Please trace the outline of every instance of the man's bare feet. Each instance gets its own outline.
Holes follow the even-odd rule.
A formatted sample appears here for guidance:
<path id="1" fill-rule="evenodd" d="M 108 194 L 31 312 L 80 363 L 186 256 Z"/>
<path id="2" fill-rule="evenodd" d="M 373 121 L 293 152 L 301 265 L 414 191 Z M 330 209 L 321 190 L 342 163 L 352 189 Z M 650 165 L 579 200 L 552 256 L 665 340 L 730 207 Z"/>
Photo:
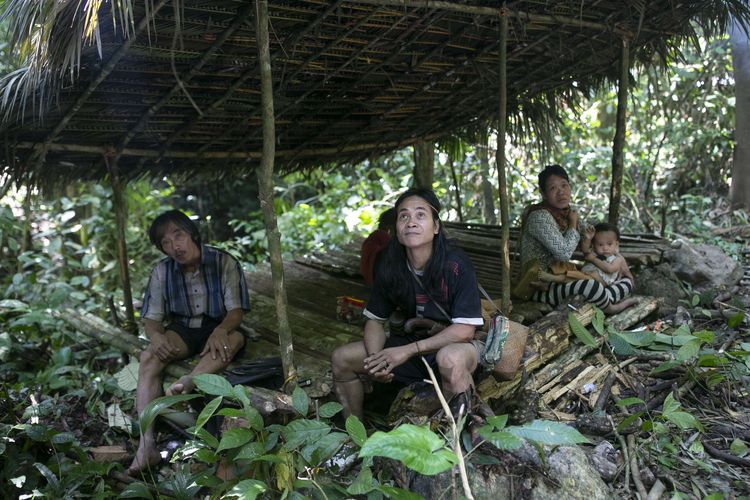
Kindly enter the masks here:
<path id="1" fill-rule="evenodd" d="M 195 386 L 190 375 L 185 375 L 179 379 L 168 388 L 165 395 L 189 394 L 194 390 Z"/>
<path id="2" fill-rule="evenodd" d="M 618 313 L 638 303 L 638 299 L 631 297 L 623 300 L 617 303 L 608 305 L 603 311 L 606 314 L 613 314 Z"/>
<path id="3" fill-rule="evenodd" d="M 128 468 L 127 473 L 132 476 L 136 475 L 143 470 L 156 465 L 161 461 L 161 456 L 155 447 L 139 446 L 132 463 Z"/>

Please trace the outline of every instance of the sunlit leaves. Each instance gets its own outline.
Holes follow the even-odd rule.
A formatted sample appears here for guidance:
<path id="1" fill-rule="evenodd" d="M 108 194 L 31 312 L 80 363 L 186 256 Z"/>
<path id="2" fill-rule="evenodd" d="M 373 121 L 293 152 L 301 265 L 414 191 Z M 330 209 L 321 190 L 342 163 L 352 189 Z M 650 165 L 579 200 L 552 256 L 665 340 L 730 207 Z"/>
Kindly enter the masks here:
<path id="1" fill-rule="evenodd" d="M 427 428 L 408 424 L 404 424 L 387 433 L 378 431 L 367 440 L 360 451 L 360 457 L 381 456 L 401 461 L 406 466 L 422 474 L 433 475 L 444 471 L 452 467 L 457 461 L 455 454 L 446 448 L 444 440 Z"/>

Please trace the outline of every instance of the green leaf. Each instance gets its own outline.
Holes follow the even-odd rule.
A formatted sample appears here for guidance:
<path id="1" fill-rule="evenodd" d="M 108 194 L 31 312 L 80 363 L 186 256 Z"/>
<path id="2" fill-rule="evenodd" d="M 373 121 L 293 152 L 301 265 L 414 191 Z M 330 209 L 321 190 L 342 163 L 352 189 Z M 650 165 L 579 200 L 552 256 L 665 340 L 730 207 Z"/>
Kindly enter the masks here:
<path id="1" fill-rule="evenodd" d="M 399 500 L 424 500 L 422 496 L 401 488 L 383 485 L 383 486 L 378 487 L 378 491 L 382 492 L 388 498 Z"/>
<path id="2" fill-rule="evenodd" d="M 677 361 L 686 361 L 690 360 L 696 356 L 699 352 L 702 340 L 695 338 L 690 341 L 684 345 L 677 351 L 676 356 Z"/>
<path id="3" fill-rule="evenodd" d="M 645 347 L 649 346 L 654 343 L 655 339 L 655 334 L 649 331 L 643 330 L 644 331 L 624 332 L 617 332 L 620 336 L 622 338 L 631 345 L 638 347 Z"/>
<path id="4" fill-rule="evenodd" d="M 303 417 L 306 416 L 309 410 L 309 405 L 310 403 L 309 398 L 303 389 L 298 386 L 294 389 L 292 396 L 292 404 L 296 411 L 302 415 Z"/>
<path id="5" fill-rule="evenodd" d="M 224 431 L 221 438 L 218 448 L 216 450 L 217 453 L 227 449 L 232 449 L 237 448 L 249 442 L 253 438 L 253 434 L 249 429 L 243 428 L 232 428 Z"/>
<path id="6" fill-rule="evenodd" d="M 650 372 L 651 375 L 660 373 L 671 369 L 676 367 L 681 366 L 681 363 L 677 361 L 667 361 L 660 364 L 656 367 Z"/>
<path id="7" fill-rule="evenodd" d="M 485 440 L 501 450 L 511 450 L 519 448 L 523 445 L 523 440 L 510 432 L 506 430 L 494 432 L 489 432 L 488 429 L 491 426 L 484 426 L 478 429 L 479 435 Z"/>
<path id="8" fill-rule="evenodd" d="M 354 443 L 361 447 L 364 443 L 367 438 L 366 430 L 359 418 L 351 414 L 347 419 L 345 423 L 345 427 L 349 435 Z"/>
<path id="9" fill-rule="evenodd" d="M 666 397 L 663 404 L 662 413 L 665 415 L 673 412 L 678 410 L 682 406 L 679 402 L 675 400 L 672 391 Z"/>
<path id="10" fill-rule="evenodd" d="M 522 426 L 515 426 L 507 427 L 506 431 L 511 433 L 516 436 L 543 444 L 550 445 L 558 445 L 584 443 L 589 443 L 588 439 L 575 429 L 563 423 L 544 420 L 535 420 L 530 423 Z"/>
<path id="11" fill-rule="evenodd" d="M 703 428 L 699 421 L 691 414 L 683 411 L 675 411 L 663 415 L 667 420 L 677 426 L 681 429 L 685 429 L 694 428 L 703 432 Z"/>
<path id="12" fill-rule="evenodd" d="M 219 445 L 218 439 L 208 432 L 205 428 L 202 428 L 195 432 L 195 437 L 213 449 L 216 449 Z"/>
<path id="13" fill-rule="evenodd" d="M 331 427 L 327 424 L 318 420 L 300 419 L 292 422 L 283 428 L 281 432 L 285 439 L 285 448 L 288 450 L 294 449 L 303 444 L 311 444 L 327 435 L 331 431 Z"/>
<path id="14" fill-rule="evenodd" d="M 665 344 L 672 346 L 681 346 L 694 339 L 695 337 L 689 334 L 685 335 L 670 335 L 659 333 L 655 333 L 655 341 L 660 343 Z"/>
<path id="15" fill-rule="evenodd" d="M 592 325 L 595 331 L 602 337 L 605 333 L 605 316 L 603 312 L 599 309 L 595 307 L 595 313 L 592 319 Z"/>
<path id="16" fill-rule="evenodd" d="M 230 491 L 225 494 L 222 498 L 228 498 L 242 500 L 253 500 L 266 491 L 268 488 L 267 484 L 262 481 L 251 479 L 247 479 L 241 481 L 234 486 Z"/>
<path id="17" fill-rule="evenodd" d="M 247 420 L 250 428 L 257 431 L 262 431 L 264 427 L 264 423 L 263 418 L 260 413 L 257 409 L 250 405 L 245 405 L 243 408 L 244 412 L 244 416 Z"/>
<path id="18" fill-rule="evenodd" d="M 372 470 L 368 467 L 363 467 L 356 479 L 349 486 L 346 490 L 350 495 L 364 495 L 375 489 L 377 484 L 373 479 Z"/>
<path id="19" fill-rule="evenodd" d="M 387 433 L 379 431 L 370 436 L 360 450 L 360 457 L 380 456 L 400 461 L 409 468 L 425 475 L 433 475 L 449 469 L 458 461 L 455 454 L 446 448 L 444 440 L 427 428 L 408 424 L 404 424 Z"/>
<path id="20" fill-rule="evenodd" d="M 33 464 L 39 471 L 41 474 L 47 481 L 50 487 L 54 490 L 59 490 L 60 486 L 59 480 L 55 474 L 45 465 L 38 462 Z"/>
<path id="21" fill-rule="evenodd" d="M 263 444 L 259 442 L 251 442 L 244 445 L 235 456 L 233 460 L 253 460 L 261 456 L 264 452 Z"/>
<path id="22" fill-rule="evenodd" d="M 75 435 L 71 432 L 61 432 L 52 436 L 51 441 L 54 444 L 61 444 L 75 442 L 76 440 Z"/>
<path id="23" fill-rule="evenodd" d="M 129 363 L 114 375 L 115 379 L 117 380 L 117 384 L 123 391 L 130 392 L 136 389 L 138 380 L 139 364 L 138 360 L 134 357 L 132 357 Z"/>
<path id="24" fill-rule="evenodd" d="M 118 497 L 121 498 L 143 498 L 153 500 L 153 496 L 145 483 L 141 482 L 134 482 L 127 485 L 121 492 Z"/>
<path id="25" fill-rule="evenodd" d="M 231 384 L 222 376 L 214 374 L 201 374 L 193 377 L 193 381 L 198 389 L 206 394 L 210 395 L 227 397 L 231 397 L 233 393 Z"/>
<path id="26" fill-rule="evenodd" d="M 12 299 L 4 299 L 0 301 L 0 309 L 4 309 L 14 311 L 29 311 L 29 305 L 24 302 L 18 300 Z"/>
<path id="27" fill-rule="evenodd" d="M 507 414 L 504 415 L 488 417 L 487 419 L 487 423 L 493 426 L 495 430 L 500 430 L 504 429 L 507 424 L 508 416 Z"/>
<path id="28" fill-rule="evenodd" d="M 607 337 L 607 341 L 617 355 L 624 356 L 632 356 L 637 354 L 637 352 L 627 340 L 623 338 L 621 334 L 611 331 Z"/>
<path id="29" fill-rule="evenodd" d="M 165 409 L 169 408 L 178 403 L 201 397 L 199 394 L 179 394 L 181 395 L 163 396 L 151 401 L 142 411 L 139 418 L 139 424 L 141 433 L 151 426 L 158 415 L 162 413 Z"/>
<path id="30" fill-rule="evenodd" d="M 628 416 L 621 421 L 617 426 L 618 433 L 623 430 L 627 428 L 631 423 L 636 421 L 644 413 L 640 411 Z"/>
<path id="31" fill-rule="evenodd" d="M 343 407 L 340 403 L 336 402 L 329 402 L 322 405 L 319 409 L 319 413 L 320 417 L 325 418 L 331 418 L 343 409 Z"/>
<path id="32" fill-rule="evenodd" d="M 730 452 L 734 455 L 739 457 L 743 457 L 748 454 L 748 447 L 740 438 L 735 438 L 730 445 Z"/>
<path id="33" fill-rule="evenodd" d="M 302 449 L 301 454 L 306 461 L 310 464 L 316 466 L 329 459 L 343 444 L 348 438 L 347 434 L 338 432 L 328 434 L 319 440 L 306 446 Z"/>
<path id="34" fill-rule="evenodd" d="M 745 313 L 742 311 L 740 311 L 730 317 L 727 321 L 729 328 L 736 329 L 742 324 L 745 318 Z"/>
<path id="35" fill-rule="evenodd" d="M 571 330 L 578 339 L 587 346 L 596 348 L 598 344 L 587 330 L 572 312 L 568 314 L 568 319 Z"/>
<path id="36" fill-rule="evenodd" d="M 632 397 L 628 398 L 622 399 L 616 402 L 616 405 L 620 407 L 626 407 L 634 405 L 641 404 L 645 405 L 645 401 L 639 398 L 635 397 Z"/>
<path id="37" fill-rule="evenodd" d="M 223 400 L 223 396 L 217 396 L 205 406 L 197 418 L 195 426 L 194 433 L 204 426 L 207 421 L 212 417 Z"/>

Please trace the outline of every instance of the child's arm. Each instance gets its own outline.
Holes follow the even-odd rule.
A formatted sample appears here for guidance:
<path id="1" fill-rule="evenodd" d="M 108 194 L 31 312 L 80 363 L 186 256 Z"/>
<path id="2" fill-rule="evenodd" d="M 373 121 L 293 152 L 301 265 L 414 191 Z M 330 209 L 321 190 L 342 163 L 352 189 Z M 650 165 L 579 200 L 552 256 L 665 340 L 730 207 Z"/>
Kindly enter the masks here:
<path id="1" fill-rule="evenodd" d="M 619 273 L 620 278 L 626 277 L 630 279 L 635 286 L 635 281 L 632 273 L 629 268 L 626 259 L 619 254 L 618 255 L 618 259 L 614 262 L 617 262 L 617 260 L 621 260 L 621 267 Z"/>
<path id="2" fill-rule="evenodd" d="M 622 272 L 623 266 L 627 267 L 625 260 L 622 256 L 618 254 L 614 261 L 610 263 L 600 259 L 593 253 L 590 252 L 585 255 L 585 260 L 595 265 L 596 267 L 609 274 L 617 272 L 618 273 Z"/>

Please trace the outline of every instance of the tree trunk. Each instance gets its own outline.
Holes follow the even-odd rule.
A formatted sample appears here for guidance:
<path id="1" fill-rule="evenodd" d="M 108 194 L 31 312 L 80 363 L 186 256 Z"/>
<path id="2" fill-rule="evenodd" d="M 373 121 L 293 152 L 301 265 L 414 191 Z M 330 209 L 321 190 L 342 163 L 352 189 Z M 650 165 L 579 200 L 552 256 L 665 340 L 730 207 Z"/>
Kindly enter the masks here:
<path id="1" fill-rule="evenodd" d="M 497 224 L 494 201 L 491 183 L 489 179 L 489 134 L 487 128 L 483 128 L 480 138 L 480 143 L 477 148 L 480 164 L 481 181 L 483 200 L 483 216 L 485 224 L 493 225 Z"/>
<path id="2" fill-rule="evenodd" d="M 448 158 L 448 162 L 453 182 L 455 192 L 455 196 L 456 208 L 459 220 L 459 222 L 463 222 L 463 217 L 461 203 L 461 198 L 459 180 L 456 172 L 455 165 L 455 159 L 452 153 L 449 153 Z"/>
<path id="3" fill-rule="evenodd" d="M 626 118 L 629 75 L 629 41 L 623 38 L 620 65 L 620 72 L 618 94 L 618 100 L 615 137 L 613 143 L 612 169 L 610 193 L 610 200 L 608 222 L 617 226 L 619 217 L 619 211 L 622 193 L 622 182 L 624 166 L 624 151 L 626 127 Z"/>
<path id="4" fill-rule="evenodd" d="M 750 209 L 750 38 L 735 19 L 731 31 L 732 56 L 734 67 L 735 89 L 736 100 L 735 109 L 735 147 L 732 170 L 731 201 L 733 206 Z"/>
<path id="5" fill-rule="evenodd" d="M 505 139 L 507 122 L 507 41 L 508 17 L 501 17 L 500 36 L 499 101 L 498 128 L 496 166 L 498 174 L 498 187 L 501 212 L 501 244 L 502 266 L 501 309 L 505 315 L 509 314 L 511 305 L 510 296 L 510 272 L 509 245 L 510 236 L 509 229 L 509 203 L 507 187 L 505 147 L 506 143 Z"/>
<path id="6" fill-rule="evenodd" d="M 420 140 L 414 144 L 414 187 L 432 189 L 434 174 L 434 143 Z"/>
<path id="7" fill-rule="evenodd" d="M 123 290 L 123 299 L 125 304 L 126 314 L 125 326 L 128 331 L 135 332 L 137 329 L 134 312 L 130 279 L 129 272 L 128 257 L 126 239 L 126 227 L 128 207 L 124 193 L 125 187 L 120 177 L 113 150 L 104 156 L 110 176 L 113 192 L 113 203 L 115 212 L 119 273 Z"/>
<path id="8" fill-rule="evenodd" d="M 268 24 L 268 0 L 257 0 L 256 29 L 261 82 L 263 149 L 260 167 L 258 172 L 259 198 L 264 216 L 270 258 L 279 333 L 279 341 L 285 380 L 285 389 L 290 391 L 296 386 L 297 374 L 294 362 L 292 334 L 287 312 L 287 299 L 284 282 L 284 274 L 280 240 L 275 211 L 273 183 L 273 176 L 275 149 L 275 122 L 273 100 L 273 91 Z"/>

